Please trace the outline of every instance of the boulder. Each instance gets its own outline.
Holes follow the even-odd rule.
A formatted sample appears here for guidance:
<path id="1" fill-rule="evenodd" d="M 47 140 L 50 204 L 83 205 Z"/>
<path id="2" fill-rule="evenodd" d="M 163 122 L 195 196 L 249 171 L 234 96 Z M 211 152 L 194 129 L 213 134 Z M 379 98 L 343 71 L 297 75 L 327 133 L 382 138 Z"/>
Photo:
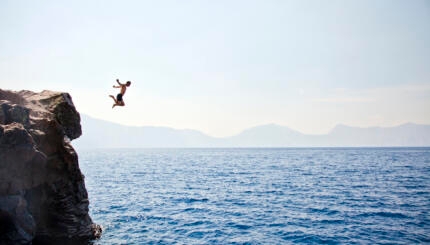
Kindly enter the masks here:
<path id="1" fill-rule="evenodd" d="M 25 90 L 17 92 L 0 89 L 0 244 L 85 244 L 90 240 L 100 237 L 101 233 L 101 227 L 93 223 L 88 213 L 88 207 L 89 203 L 83 175 L 80 171 L 77 154 L 69 142 L 79 137 L 82 133 L 80 122 L 80 116 L 75 107 L 69 94 L 60 92 L 44 91 L 37 93 Z"/>

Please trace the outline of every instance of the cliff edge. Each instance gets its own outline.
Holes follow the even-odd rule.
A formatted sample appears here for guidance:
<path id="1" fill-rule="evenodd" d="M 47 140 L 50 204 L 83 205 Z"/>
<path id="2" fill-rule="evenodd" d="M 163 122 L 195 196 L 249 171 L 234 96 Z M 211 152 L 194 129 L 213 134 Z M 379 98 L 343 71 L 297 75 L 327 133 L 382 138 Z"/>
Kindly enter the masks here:
<path id="1" fill-rule="evenodd" d="M 70 142 L 81 135 L 80 115 L 76 110 L 69 93 L 46 91 L 39 93 L 24 90 L 19 92 L 0 90 L 0 244 L 69 244 L 84 243 L 101 235 L 101 227 L 93 223 L 88 213 L 89 202 L 83 176 L 79 168 L 78 157 Z"/>

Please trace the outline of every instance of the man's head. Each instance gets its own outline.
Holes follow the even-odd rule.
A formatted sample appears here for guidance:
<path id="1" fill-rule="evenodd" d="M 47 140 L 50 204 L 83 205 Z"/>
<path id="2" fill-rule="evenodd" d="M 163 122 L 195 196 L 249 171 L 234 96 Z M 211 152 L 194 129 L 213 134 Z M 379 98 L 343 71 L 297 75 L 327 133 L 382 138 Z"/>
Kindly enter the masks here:
<path id="1" fill-rule="evenodd" d="M 128 80 L 126 83 L 126 86 L 130 86 L 131 84 L 130 80 L 129 82 Z"/>

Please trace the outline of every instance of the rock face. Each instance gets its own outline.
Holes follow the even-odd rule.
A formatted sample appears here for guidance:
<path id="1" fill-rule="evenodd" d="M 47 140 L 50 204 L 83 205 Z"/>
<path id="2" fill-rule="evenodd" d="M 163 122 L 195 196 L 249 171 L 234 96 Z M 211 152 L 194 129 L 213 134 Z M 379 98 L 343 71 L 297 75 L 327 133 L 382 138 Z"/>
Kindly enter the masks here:
<path id="1" fill-rule="evenodd" d="M 0 89 L 0 244 L 84 244 L 91 239 L 98 238 L 101 234 L 101 227 L 93 223 L 88 213 L 88 197 L 84 182 L 84 177 L 79 168 L 77 155 L 69 141 L 81 136 L 80 115 L 76 110 L 69 94 L 65 93 L 46 91 L 39 93 L 28 91 L 13 92 Z"/>

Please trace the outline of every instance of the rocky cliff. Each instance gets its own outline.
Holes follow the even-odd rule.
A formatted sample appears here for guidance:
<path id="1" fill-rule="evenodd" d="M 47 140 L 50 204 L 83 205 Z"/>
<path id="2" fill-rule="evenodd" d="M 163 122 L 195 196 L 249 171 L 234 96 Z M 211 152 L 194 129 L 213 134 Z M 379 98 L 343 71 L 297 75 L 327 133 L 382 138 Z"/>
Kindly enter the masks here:
<path id="1" fill-rule="evenodd" d="M 69 142 L 81 135 L 80 115 L 76 110 L 69 94 L 65 93 L 46 91 L 39 93 L 28 91 L 13 92 L 0 89 L 0 244 L 78 244 L 99 237 L 101 233 L 101 227 L 93 223 L 88 213 L 88 197 L 84 182 L 84 177 L 79 169 L 78 156 Z"/>

